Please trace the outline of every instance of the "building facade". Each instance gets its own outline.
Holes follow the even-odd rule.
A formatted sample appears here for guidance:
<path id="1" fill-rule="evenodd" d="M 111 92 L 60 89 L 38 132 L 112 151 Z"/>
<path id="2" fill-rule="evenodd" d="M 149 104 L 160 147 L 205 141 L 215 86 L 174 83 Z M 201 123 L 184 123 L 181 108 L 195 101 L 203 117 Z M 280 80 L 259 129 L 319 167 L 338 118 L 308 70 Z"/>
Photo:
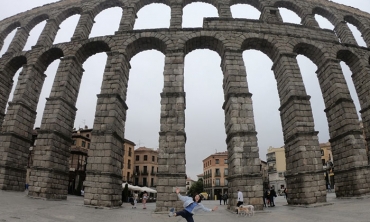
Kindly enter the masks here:
<path id="1" fill-rule="evenodd" d="M 188 192 L 189 191 L 191 186 L 193 186 L 191 185 L 197 181 L 192 180 L 190 177 L 187 177 L 186 182 L 186 191 Z"/>
<path id="2" fill-rule="evenodd" d="M 129 140 L 125 139 L 124 140 L 123 156 L 122 169 L 122 178 L 123 182 L 127 182 L 127 183 L 131 184 L 133 183 L 134 163 L 134 148 L 136 144 Z"/>
<path id="3" fill-rule="evenodd" d="M 334 163 L 332 151 L 330 142 L 326 142 L 328 143 L 322 143 L 320 144 L 321 152 L 321 158 L 323 166 L 323 168 L 325 171 L 324 176 L 325 174 L 326 186 L 330 185 L 331 188 L 334 188 L 335 181 L 334 178 Z"/>
<path id="4" fill-rule="evenodd" d="M 69 194 L 80 195 L 83 188 L 83 182 L 86 177 L 86 168 L 88 153 L 89 147 L 90 149 L 91 135 L 92 129 L 88 129 L 87 125 L 85 128 L 81 128 L 78 130 L 73 131 L 72 136 L 73 143 L 70 149 L 69 168 L 69 175 L 68 192 Z"/>
<path id="5" fill-rule="evenodd" d="M 285 174 L 286 172 L 286 167 L 285 150 L 283 145 L 283 147 L 275 148 L 271 146 L 270 146 L 267 151 L 266 157 L 268 170 L 268 175 L 269 185 L 270 187 L 274 187 L 277 194 L 281 194 L 284 189 L 286 186 Z"/>
<path id="6" fill-rule="evenodd" d="M 228 173 L 228 155 L 227 151 L 223 152 L 218 152 L 209 156 L 203 160 L 203 178 L 204 190 L 209 194 L 211 199 L 216 199 L 218 194 L 228 192 L 228 179 L 227 181 Z"/>
<path id="7" fill-rule="evenodd" d="M 155 187 L 157 183 L 158 163 L 158 151 L 151 148 L 141 147 L 135 150 L 135 158 L 134 162 L 135 168 L 133 172 L 134 184 L 134 185 L 139 186 Z"/>

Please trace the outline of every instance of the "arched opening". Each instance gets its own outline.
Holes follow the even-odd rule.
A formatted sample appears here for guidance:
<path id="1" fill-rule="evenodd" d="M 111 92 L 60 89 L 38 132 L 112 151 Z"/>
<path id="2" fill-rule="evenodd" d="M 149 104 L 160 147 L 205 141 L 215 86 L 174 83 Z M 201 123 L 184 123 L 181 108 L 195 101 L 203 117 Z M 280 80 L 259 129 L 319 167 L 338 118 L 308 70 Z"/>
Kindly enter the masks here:
<path id="1" fill-rule="evenodd" d="M 298 14 L 297 14 L 293 11 L 286 8 L 279 7 L 279 11 L 281 16 L 284 23 L 301 24 L 301 19 Z"/>
<path id="2" fill-rule="evenodd" d="M 46 77 L 40 94 L 39 101 L 37 105 L 37 108 L 36 113 L 37 111 L 36 120 L 34 126 L 34 128 L 40 127 L 45 107 L 46 101 L 46 100 L 50 95 L 50 94 L 58 67 L 60 63 L 60 59 L 56 59 L 58 60 L 53 61 L 47 68 L 45 72 Z"/>
<path id="3" fill-rule="evenodd" d="M 225 118 L 224 112 L 222 108 L 224 100 L 224 95 L 222 86 L 223 80 L 223 74 L 220 67 L 221 59 L 217 52 L 206 49 L 197 49 L 185 55 L 184 86 L 186 95 L 185 126 L 185 130 L 187 135 L 186 150 L 186 170 L 188 175 L 192 178 L 196 178 L 196 175 L 199 174 L 199 169 L 202 165 L 202 161 L 212 153 L 227 151 L 227 147 L 225 142 L 226 138 L 224 122 Z M 214 182 L 220 187 L 227 187 L 227 184 L 219 178 L 215 178 L 220 180 Z M 208 185 L 212 186 L 211 178 L 204 180 Z M 218 193 L 221 190 L 214 190 L 212 196 Z M 209 152 L 199 153 L 200 148 Z"/>
<path id="4" fill-rule="evenodd" d="M 325 29 L 334 30 L 334 25 L 326 18 L 318 14 L 315 14 L 315 18 L 318 23 L 320 27 L 320 28 Z"/>
<path id="5" fill-rule="evenodd" d="M 199 2 L 195 2 L 187 5 L 183 8 L 183 14 L 182 27 L 184 28 L 188 28 L 203 27 L 203 18 L 208 17 L 219 17 L 217 8 L 211 4 Z"/>
<path id="6" fill-rule="evenodd" d="M 87 127 L 90 130 L 93 126 L 97 102 L 97 96 L 100 92 L 105 66 L 106 65 L 100 61 L 107 61 L 107 54 L 103 52 L 95 54 L 89 57 L 83 64 L 84 73 L 83 73 L 77 100 L 76 105 L 77 110 L 74 124 L 74 128 L 78 129 Z"/>
<path id="7" fill-rule="evenodd" d="M 75 15 L 71 16 L 67 19 L 62 22 L 59 29 L 53 44 L 56 44 L 64 42 L 69 42 L 71 39 L 74 33 L 76 27 L 78 23 L 80 17 L 79 13 L 78 15 Z"/>
<path id="8" fill-rule="evenodd" d="M 4 75 L 0 77 L 3 79 L 0 83 L 2 93 L 0 94 L 4 95 L 0 99 L 0 113 L 4 112 L 4 115 L 7 111 L 8 105 L 8 101 L 10 101 L 13 99 L 13 95 L 17 84 L 19 76 L 23 69 L 23 65 L 27 64 L 27 60 L 24 56 L 20 56 L 12 59 L 9 63 L 5 65 L 5 67 L 3 71 Z"/>
<path id="9" fill-rule="evenodd" d="M 270 146 L 276 148 L 284 146 L 284 142 L 279 109 L 280 105 L 279 94 L 277 90 L 277 83 L 271 68 L 273 64 L 271 60 L 267 55 L 260 51 L 252 49 L 253 50 L 247 50 L 243 52 L 243 58 L 246 68 L 249 91 L 253 94 L 252 98 L 253 102 L 253 110 L 257 134 L 260 157 L 261 159 L 266 160 L 267 151 Z"/>
<path id="10" fill-rule="evenodd" d="M 303 55 L 298 55 L 297 60 L 305 87 L 307 95 L 311 96 L 310 100 L 312 112 L 314 118 L 315 130 L 319 132 L 318 135 L 320 143 L 327 143 L 330 138 L 328 126 L 328 121 L 326 115 L 324 111 L 326 107 L 324 101 L 323 96 L 318 79 L 316 74 L 317 66 L 307 57 Z"/>
<path id="11" fill-rule="evenodd" d="M 1 49 L 0 52 L 0 56 L 1 58 L 3 54 L 5 54 L 9 47 L 9 46 L 15 35 L 18 27 L 20 27 L 20 25 L 18 22 L 11 25 L 4 31 L 3 32 L 4 35 L 6 35 L 5 39 L 0 40 L 0 45 Z M 1 42 L 2 41 L 4 42 Z"/>
<path id="12" fill-rule="evenodd" d="M 122 15 L 122 8 L 120 7 L 112 7 L 101 12 L 94 18 L 95 22 L 90 33 L 89 38 L 100 36 L 108 35 L 112 35 L 117 31 L 118 31 L 119 26 Z"/>
<path id="13" fill-rule="evenodd" d="M 236 5 L 232 5 L 230 9 L 231 9 L 232 17 L 234 18 L 238 18 L 253 19 L 257 20 L 260 18 L 261 12 L 256 8 L 250 5 L 246 4 L 234 4 Z"/>
<path id="14" fill-rule="evenodd" d="M 138 146 L 138 147 L 143 146 L 150 148 L 158 148 L 158 134 L 160 127 L 160 123 L 158 120 L 161 108 L 160 103 L 160 94 L 163 88 L 164 54 L 156 50 L 148 50 L 136 54 L 130 61 L 131 67 L 129 75 L 129 79 L 126 103 L 128 107 L 125 129 L 125 137 L 130 140 L 135 142 Z"/>
<path id="15" fill-rule="evenodd" d="M 14 76 L 12 80 L 12 86 L 8 99 L 9 97 L 8 101 L 12 101 L 13 99 L 15 90 L 18 83 L 19 77 L 23 70 L 23 67 L 20 68 L 16 71 Z M 6 115 L 9 104 L 7 102 L 6 106 L 5 113 Z"/>
<path id="16" fill-rule="evenodd" d="M 29 36 L 25 45 L 23 49 L 23 51 L 31 50 L 32 46 L 35 46 L 40 35 L 41 35 L 42 31 L 44 28 L 46 24 L 46 21 L 44 20 L 38 24 L 30 31 Z"/>
<path id="17" fill-rule="evenodd" d="M 134 30 L 141 29 L 167 28 L 169 28 L 170 24 L 171 14 L 171 8 L 168 6 L 164 4 L 153 3 L 148 5 L 147 5 L 140 9 L 137 14 L 137 18 L 135 22 L 134 29 Z"/>
<path id="18" fill-rule="evenodd" d="M 344 20 L 346 21 L 348 26 L 352 33 L 356 41 L 359 46 L 367 47 L 367 45 L 365 41 L 364 40 L 363 36 L 361 32 L 361 27 L 362 25 L 358 20 L 351 16 L 345 16 Z M 363 31 L 365 31 L 364 29 Z"/>

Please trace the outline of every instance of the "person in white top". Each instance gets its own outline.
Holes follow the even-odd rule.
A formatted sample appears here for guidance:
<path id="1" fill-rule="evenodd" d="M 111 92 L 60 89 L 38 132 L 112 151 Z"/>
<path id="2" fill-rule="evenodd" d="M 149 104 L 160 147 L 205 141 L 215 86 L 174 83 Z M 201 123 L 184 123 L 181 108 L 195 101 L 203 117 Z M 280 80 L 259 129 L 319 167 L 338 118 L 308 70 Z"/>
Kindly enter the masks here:
<path id="1" fill-rule="evenodd" d="M 242 193 L 238 188 L 237 192 L 238 190 L 238 197 L 237 201 L 238 199 L 237 206 L 238 207 L 243 204 L 243 194 Z"/>

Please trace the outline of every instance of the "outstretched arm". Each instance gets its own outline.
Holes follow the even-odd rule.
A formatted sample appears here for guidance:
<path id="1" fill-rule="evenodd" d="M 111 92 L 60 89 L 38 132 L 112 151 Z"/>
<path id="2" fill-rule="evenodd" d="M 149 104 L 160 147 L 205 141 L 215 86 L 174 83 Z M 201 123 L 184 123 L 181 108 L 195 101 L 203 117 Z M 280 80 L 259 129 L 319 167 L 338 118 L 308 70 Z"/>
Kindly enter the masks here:
<path id="1" fill-rule="evenodd" d="M 216 211 L 218 208 L 218 206 L 213 207 L 215 208 L 209 209 L 211 208 L 206 208 L 203 204 L 199 204 L 200 207 L 201 205 L 202 210 L 207 212 Z"/>

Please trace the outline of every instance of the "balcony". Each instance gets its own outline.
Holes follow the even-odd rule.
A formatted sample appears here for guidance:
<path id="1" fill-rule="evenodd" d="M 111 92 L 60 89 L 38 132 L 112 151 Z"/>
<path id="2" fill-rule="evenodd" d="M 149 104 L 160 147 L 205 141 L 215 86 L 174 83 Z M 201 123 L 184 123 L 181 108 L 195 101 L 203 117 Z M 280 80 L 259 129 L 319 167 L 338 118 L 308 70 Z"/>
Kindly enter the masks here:
<path id="1" fill-rule="evenodd" d="M 157 172 L 153 171 L 151 171 L 150 175 L 154 175 L 153 176 L 157 174 Z"/>
<path id="2" fill-rule="evenodd" d="M 148 171 L 143 171 L 142 170 L 141 175 L 148 175 Z"/>
<path id="3" fill-rule="evenodd" d="M 221 177 L 221 173 L 215 173 L 215 177 Z"/>

